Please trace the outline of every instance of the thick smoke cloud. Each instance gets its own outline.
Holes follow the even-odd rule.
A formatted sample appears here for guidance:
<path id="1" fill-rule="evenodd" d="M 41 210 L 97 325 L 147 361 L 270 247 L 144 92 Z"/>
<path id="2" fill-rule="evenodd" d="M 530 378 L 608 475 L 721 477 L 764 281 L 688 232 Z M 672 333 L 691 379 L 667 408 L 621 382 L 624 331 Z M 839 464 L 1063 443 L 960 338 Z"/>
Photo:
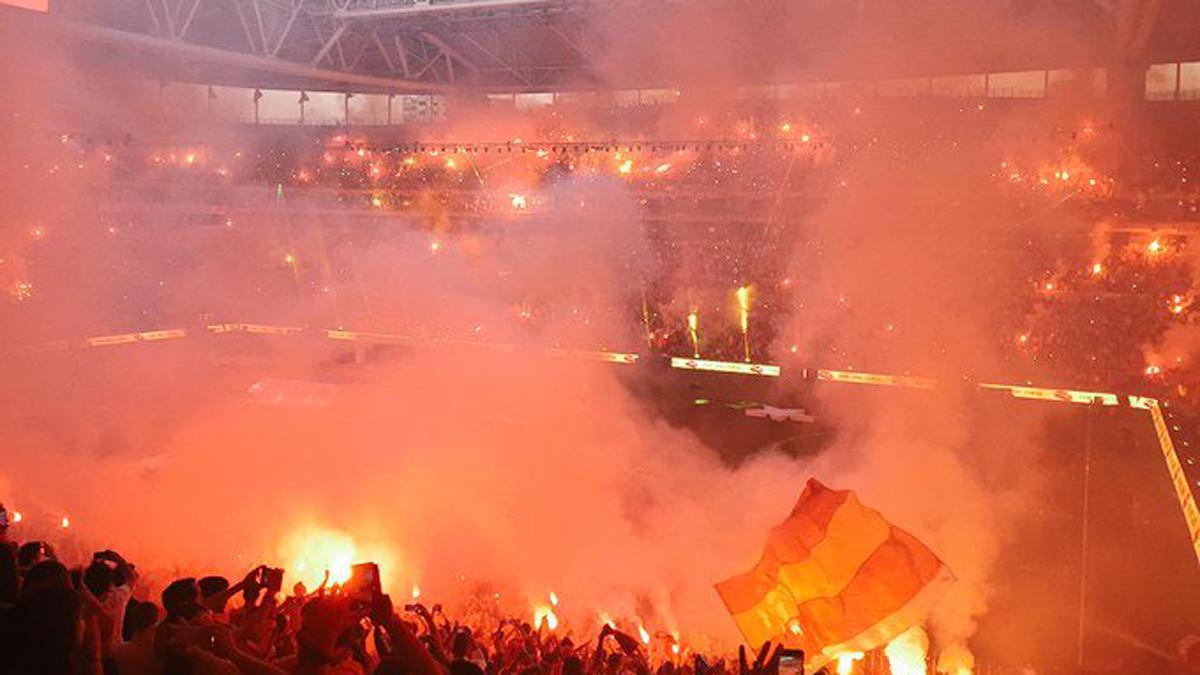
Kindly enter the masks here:
<path id="1" fill-rule="evenodd" d="M 930 543 L 960 579 L 932 620 L 933 637 L 947 647 L 964 644 L 987 607 L 997 553 L 1037 486 L 1030 478 L 983 479 L 994 460 L 975 446 L 982 429 L 1002 434 L 1013 454 L 1035 462 L 1037 425 L 1012 425 L 973 410 L 970 395 L 954 386 L 966 376 L 999 368 L 995 336 L 1003 331 L 989 300 L 1026 271 L 1007 258 L 981 266 L 974 254 L 1002 230 L 995 193 L 976 182 L 995 158 L 936 149 L 915 151 L 902 161 L 870 153 L 843 168 L 798 238 L 791 275 L 800 299 L 772 356 L 782 359 L 792 350 L 821 365 L 934 376 L 943 384 L 923 397 L 884 401 L 822 395 L 821 408 L 839 439 L 812 461 L 765 452 L 731 469 L 687 431 L 666 426 L 626 385 L 614 366 L 542 358 L 520 348 L 488 353 L 454 348 L 403 350 L 358 366 L 330 348 L 268 340 L 233 356 L 209 340 L 119 356 L 90 355 L 48 368 L 43 356 L 7 360 L 3 392 L 7 453 L 0 471 L 0 493 L 27 504 L 33 521 L 70 514 L 79 544 L 124 550 L 160 582 L 175 574 L 212 570 L 232 575 L 262 561 L 279 562 L 310 582 L 315 571 L 293 569 L 317 539 L 382 563 L 389 591 L 463 600 L 485 587 L 500 594 L 502 606 L 522 613 L 554 590 L 568 622 L 586 627 L 602 612 L 730 644 L 738 638 L 711 585 L 753 562 L 767 529 L 784 516 L 808 475 L 860 493 L 864 501 Z M 233 224 L 234 244 L 205 248 L 222 254 L 171 269 L 179 239 L 169 228 L 137 230 L 147 266 L 170 281 L 156 301 L 163 315 L 177 316 L 197 307 L 234 321 L 331 315 L 331 323 L 401 332 L 426 341 L 470 332 L 482 343 L 621 347 L 639 343 L 637 313 L 621 313 L 654 273 L 634 199 L 618 180 L 575 178 L 539 192 L 558 209 L 541 229 L 494 224 L 500 235 L 452 231 L 435 215 L 426 229 L 328 244 L 319 230 Z M 86 218 L 88 192 L 107 188 L 80 180 L 78 191 L 25 171 L 19 158 L 51 151 L 55 140 L 7 117 L 0 127 L 15 150 L 3 166 L 3 283 L 26 278 L 25 247 L 63 243 L 82 261 L 97 224 Z M 88 278 L 87 298 L 53 292 L 36 309 L 38 317 L 71 317 L 53 325 L 61 334 L 160 327 L 113 324 L 115 302 L 131 279 L 114 270 Z M 254 294 L 242 283 L 263 260 L 293 253 L 313 269 L 305 283 L 332 285 L 335 309 L 315 301 Z M 154 103 L 116 88 L 85 101 L 110 131 L 116 119 L 142 121 L 156 140 L 185 143 L 201 130 L 154 128 Z M 23 65 L 21 120 L 51 110 L 76 71 L 54 61 Z M 481 112 L 460 116 L 445 135 L 488 140 L 537 137 L 535 124 Z M 331 385 L 328 406 L 260 405 L 250 393 L 256 381 L 273 387 L 282 381 Z M 718 16 L 689 19 L 679 44 L 720 43 L 724 30 L 755 30 L 754 17 L 726 7 Z M 715 96 L 688 93 L 681 111 L 665 115 L 657 133 L 675 137 L 718 104 Z M 824 132 L 917 134 L 867 108 Z M 692 79 L 720 88 L 742 74 L 711 69 L 712 53 L 703 60 L 667 59 Z M 598 66 L 614 79 L 645 64 L 618 47 Z M 0 326 L 39 340 L 44 325 L 13 309 Z M 212 145 L 250 145 L 255 132 L 203 128 Z M 73 128 L 90 120 L 45 117 L 35 126 Z M 538 319 L 535 333 L 512 328 L 523 310 Z M 46 221 L 47 242 L 28 241 L 33 220 Z M 769 69 L 779 57 L 765 48 L 759 59 Z M 684 269 L 687 290 L 704 274 Z M 558 121 L 589 130 L 591 120 Z M 344 224 L 321 215 L 330 230 Z"/>

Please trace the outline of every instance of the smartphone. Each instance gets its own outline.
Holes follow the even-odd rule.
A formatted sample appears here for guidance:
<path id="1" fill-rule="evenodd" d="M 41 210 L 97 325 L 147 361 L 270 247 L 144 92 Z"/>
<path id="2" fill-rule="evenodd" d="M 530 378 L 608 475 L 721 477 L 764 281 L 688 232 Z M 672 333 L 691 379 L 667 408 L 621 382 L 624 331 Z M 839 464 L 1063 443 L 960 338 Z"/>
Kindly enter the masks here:
<path id="1" fill-rule="evenodd" d="M 780 675 L 803 675 L 804 671 L 804 651 L 797 649 L 780 648 L 780 652 L 779 671 Z"/>
<path id="2" fill-rule="evenodd" d="M 354 603 L 368 605 L 372 603 L 377 595 L 382 593 L 379 569 L 377 564 L 372 562 L 355 564 L 351 566 L 351 575 L 343 587 L 344 592 Z"/>

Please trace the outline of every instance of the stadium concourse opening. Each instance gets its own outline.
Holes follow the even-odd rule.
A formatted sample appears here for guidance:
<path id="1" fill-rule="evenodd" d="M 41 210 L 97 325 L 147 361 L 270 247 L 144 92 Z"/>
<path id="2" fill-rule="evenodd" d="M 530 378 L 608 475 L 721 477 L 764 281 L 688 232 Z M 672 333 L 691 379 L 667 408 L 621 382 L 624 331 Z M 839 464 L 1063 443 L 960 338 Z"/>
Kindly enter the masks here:
<path id="1" fill-rule="evenodd" d="M 1200 230 L 1200 10 L 1183 0 L 1054 3 L 945 0 L 855 3 L 496 0 L 166 0 L 148 3 L 0 1 L 0 628 L 0 673 L 471 673 L 545 675 L 1200 673 L 1200 260 L 1194 238 Z"/>

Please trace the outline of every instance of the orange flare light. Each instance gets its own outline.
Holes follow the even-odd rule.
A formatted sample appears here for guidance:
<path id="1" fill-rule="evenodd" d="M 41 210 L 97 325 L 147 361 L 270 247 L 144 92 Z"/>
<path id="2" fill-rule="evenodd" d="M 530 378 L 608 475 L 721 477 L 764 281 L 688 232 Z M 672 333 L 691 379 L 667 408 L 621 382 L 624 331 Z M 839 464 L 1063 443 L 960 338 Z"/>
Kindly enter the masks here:
<path id="1" fill-rule="evenodd" d="M 836 671 L 838 675 L 849 675 L 853 670 L 855 662 L 863 659 L 864 655 L 862 652 L 848 652 L 842 654 L 837 657 L 837 666 Z"/>
<path id="2" fill-rule="evenodd" d="M 699 358 L 698 316 L 698 314 L 694 311 L 687 314 L 687 325 L 693 348 L 693 353 L 695 358 Z"/>
<path id="3" fill-rule="evenodd" d="M 342 584 L 349 580 L 352 566 L 358 552 L 354 539 L 340 531 L 314 528 L 294 534 L 284 546 L 284 551 L 290 554 L 287 559 L 290 561 L 289 572 L 294 572 L 308 587 L 313 588 L 320 584 L 324 577 L 325 572 L 329 571 L 329 581 L 333 584 Z"/>
<path id="4" fill-rule="evenodd" d="M 740 324 L 743 337 L 744 359 L 747 363 L 751 361 L 750 345 L 748 335 L 748 322 L 750 302 L 750 286 L 743 286 L 737 289 L 736 294 L 739 306 Z"/>
<path id="5" fill-rule="evenodd" d="M 558 626 L 558 618 L 552 608 L 545 606 L 540 606 L 534 609 L 534 627 L 539 629 L 544 625 L 549 630 L 554 631 Z"/>
<path id="6" fill-rule="evenodd" d="M 885 654 L 887 658 L 890 672 L 894 675 L 926 675 L 927 671 L 926 658 L 928 643 L 928 637 L 922 628 L 915 626 L 896 638 L 885 647 Z"/>

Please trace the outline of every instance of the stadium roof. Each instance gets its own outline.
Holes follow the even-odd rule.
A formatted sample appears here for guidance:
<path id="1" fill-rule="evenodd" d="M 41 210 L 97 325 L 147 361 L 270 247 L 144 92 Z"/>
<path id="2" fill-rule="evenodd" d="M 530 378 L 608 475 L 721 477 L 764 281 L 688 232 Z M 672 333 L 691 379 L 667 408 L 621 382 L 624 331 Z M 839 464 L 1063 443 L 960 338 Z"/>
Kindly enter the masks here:
<path id="1" fill-rule="evenodd" d="M 862 79 L 1011 70 L 1099 66 L 1118 61 L 1143 62 L 1200 59 L 1200 14 L 1189 0 L 761 0 L 752 3 L 711 0 L 249 0 L 166 0 L 146 3 L 73 0 L 51 10 L 79 40 L 89 60 L 100 57 L 148 71 L 159 78 L 266 87 L 424 92 L 469 91 L 485 92 L 548 91 L 600 88 L 643 88 L 788 82 L 818 79 Z"/>

